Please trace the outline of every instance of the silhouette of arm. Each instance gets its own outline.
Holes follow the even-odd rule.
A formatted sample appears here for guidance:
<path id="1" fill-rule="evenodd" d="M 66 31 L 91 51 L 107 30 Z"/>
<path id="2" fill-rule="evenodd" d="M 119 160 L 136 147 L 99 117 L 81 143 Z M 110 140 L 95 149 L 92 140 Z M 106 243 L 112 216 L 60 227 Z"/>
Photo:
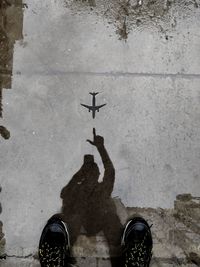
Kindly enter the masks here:
<path id="1" fill-rule="evenodd" d="M 105 147 L 103 146 L 105 145 L 100 145 L 102 146 L 98 146 L 97 149 L 100 155 L 104 166 L 105 172 L 105 174 L 114 175 L 115 175 L 115 170 L 112 162 L 109 156 Z"/>
<path id="2" fill-rule="evenodd" d="M 103 182 L 106 187 L 106 189 L 110 195 L 113 189 L 115 177 L 115 170 L 112 162 L 110 158 L 104 145 L 104 138 L 101 136 L 96 135 L 96 132 L 94 127 L 93 129 L 93 135 L 94 139 L 93 141 L 89 140 L 87 140 L 89 143 L 97 147 L 97 149 L 100 155 L 105 169 L 104 174 Z"/>

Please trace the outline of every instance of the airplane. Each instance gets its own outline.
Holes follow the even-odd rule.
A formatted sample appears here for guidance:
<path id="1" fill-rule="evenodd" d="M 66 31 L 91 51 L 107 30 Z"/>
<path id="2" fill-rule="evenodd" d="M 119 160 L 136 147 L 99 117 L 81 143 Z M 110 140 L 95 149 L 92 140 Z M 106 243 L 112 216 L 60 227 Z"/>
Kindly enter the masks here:
<path id="1" fill-rule="evenodd" d="M 92 111 L 92 115 L 93 119 L 95 118 L 95 114 L 96 110 L 98 112 L 100 111 L 98 110 L 107 104 L 104 104 L 96 106 L 96 98 L 95 98 L 98 93 L 99 95 L 99 92 L 91 92 L 88 94 L 92 95 L 92 106 L 87 105 L 83 104 L 81 104 L 83 107 L 88 108 L 89 113 L 91 111 Z"/>

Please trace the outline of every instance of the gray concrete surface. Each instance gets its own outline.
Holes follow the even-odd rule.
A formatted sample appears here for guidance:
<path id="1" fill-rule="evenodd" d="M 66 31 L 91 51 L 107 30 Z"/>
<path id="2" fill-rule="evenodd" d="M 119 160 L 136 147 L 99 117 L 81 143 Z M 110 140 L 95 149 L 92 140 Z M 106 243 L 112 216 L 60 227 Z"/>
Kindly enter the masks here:
<path id="1" fill-rule="evenodd" d="M 92 136 L 92 128 L 96 127 L 97 133 L 104 136 L 106 147 L 115 167 L 116 177 L 113 197 L 120 197 L 124 205 L 132 207 L 172 208 L 176 195 L 182 193 L 191 193 L 195 196 L 199 196 L 200 182 L 200 126 L 200 91 L 199 87 L 200 73 L 200 35 L 199 30 L 200 22 L 198 2 L 188 2 L 184 9 L 174 1 L 166 11 L 166 20 L 162 21 L 162 15 L 155 17 L 154 22 L 138 26 L 132 23 L 131 19 L 127 19 L 128 35 L 127 40 L 119 40 L 120 36 L 116 31 L 120 26 L 114 22 L 116 18 L 102 16 L 101 0 L 95 8 L 83 3 L 78 6 L 72 2 L 55 1 L 45 0 L 36 2 L 27 0 L 28 9 L 24 9 L 23 40 L 15 42 L 13 66 L 12 90 L 3 90 L 3 116 L 2 123 L 9 129 L 11 136 L 9 140 L 1 140 L 0 183 L 2 190 L 1 195 L 3 230 L 6 240 L 6 253 L 11 256 L 22 257 L 35 254 L 40 234 L 46 220 L 61 208 L 60 191 L 82 164 L 84 154 L 89 153 L 93 154 L 103 174 L 103 168 L 100 158 L 95 149 L 85 141 Z M 90 91 L 102 91 L 97 98 L 98 103 L 107 103 L 106 107 L 100 110 L 95 120 L 79 103 L 91 104 Z M 141 21 L 146 15 L 142 10 Z"/>
<path id="2" fill-rule="evenodd" d="M 195 209 L 200 210 L 200 203 L 195 203 L 193 198 L 188 201 L 176 200 L 175 209 L 132 208 L 125 208 L 118 198 L 115 202 L 120 218 L 122 222 L 128 218 L 138 215 L 144 217 L 152 227 L 151 228 L 153 239 L 153 255 L 150 267 L 156 267 L 160 266 L 165 267 L 179 266 L 186 267 L 192 267 L 199 266 L 200 258 L 200 251 L 199 247 L 200 237 L 199 230 L 193 230 L 194 225 L 198 226 L 198 221 L 196 216 L 182 212 L 185 206 L 190 207 L 190 211 L 194 211 L 194 205 L 196 205 Z M 107 242 L 101 231 L 97 236 L 90 237 L 88 238 L 83 232 L 79 237 L 73 249 L 73 253 L 76 258 L 76 263 L 72 266 L 76 267 L 87 266 L 103 267 L 111 266 Z M 25 257 L 20 257 L 15 255 L 11 255 L 5 260 L 0 260 L 0 262 L 4 267 L 11 266 L 37 267 L 39 264 L 37 253 L 28 255 Z M 112 257 L 117 256 L 113 254 Z"/>

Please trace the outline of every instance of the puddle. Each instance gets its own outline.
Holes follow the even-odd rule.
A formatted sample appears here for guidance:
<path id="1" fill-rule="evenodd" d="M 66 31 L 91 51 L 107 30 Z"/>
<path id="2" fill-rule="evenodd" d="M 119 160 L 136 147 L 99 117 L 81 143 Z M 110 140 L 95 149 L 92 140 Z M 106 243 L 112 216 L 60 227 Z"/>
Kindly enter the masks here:
<path id="1" fill-rule="evenodd" d="M 194 15 L 194 10 L 200 7 L 196 0 L 174 2 L 173 0 L 107 0 L 94 1 L 96 0 L 65 0 L 67 8 L 71 9 L 75 14 L 81 13 L 86 11 L 90 13 L 92 12 L 99 16 L 106 18 L 108 24 L 112 24 L 116 27 L 116 32 L 119 36 L 119 39 L 127 39 L 130 32 L 135 28 L 141 29 L 148 28 L 153 28 L 155 27 L 163 33 L 165 34 L 169 30 L 175 28 L 177 24 L 177 17 L 181 16 L 185 18 L 185 17 Z M 167 34 L 165 39 L 168 40 Z"/>

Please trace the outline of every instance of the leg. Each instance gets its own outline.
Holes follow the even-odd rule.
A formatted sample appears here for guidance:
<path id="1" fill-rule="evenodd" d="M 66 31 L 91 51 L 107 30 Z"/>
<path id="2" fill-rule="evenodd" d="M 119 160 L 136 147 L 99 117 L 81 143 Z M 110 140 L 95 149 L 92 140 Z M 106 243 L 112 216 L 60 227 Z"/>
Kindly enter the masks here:
<path id="1" fill-rule="evenodd" d="M 122 226 L 118 216 L 117 215 L 112 213 L 108 213 L 108 214 L 103 220 L 103 231 L 106 239 L 108 243 L 109 249 L 110 258 L 112 267 L 116 267 L 121 266 L 121 238 Z"/>
<path id="2" fill-rule="evenodd" d="M 63 220 L 68 226 L 70 237 L 70 243 L 72 248 L 75 243 L 77 239 L 79 234 L 80 234 L 81 222 L 82 221 L 80 217 L 80 216 L 75 215 L 65 216 L 64 214 L 63 219 Z"/>
<path id="3" fill-rule="evenodd" d="M 76 263 L 76 260 L 73 254 L 73 253 L 72 249 L 80 233 L 81 224 L 81 220 L 80 216 L 75 215 L 67 216 L 63 214 L 62 215 L 63 220 L 68 226 L 69 233 L 70 237 L 70 257 L 68 259 L 69 263 L 73 265 L 74 264 Z"/>

